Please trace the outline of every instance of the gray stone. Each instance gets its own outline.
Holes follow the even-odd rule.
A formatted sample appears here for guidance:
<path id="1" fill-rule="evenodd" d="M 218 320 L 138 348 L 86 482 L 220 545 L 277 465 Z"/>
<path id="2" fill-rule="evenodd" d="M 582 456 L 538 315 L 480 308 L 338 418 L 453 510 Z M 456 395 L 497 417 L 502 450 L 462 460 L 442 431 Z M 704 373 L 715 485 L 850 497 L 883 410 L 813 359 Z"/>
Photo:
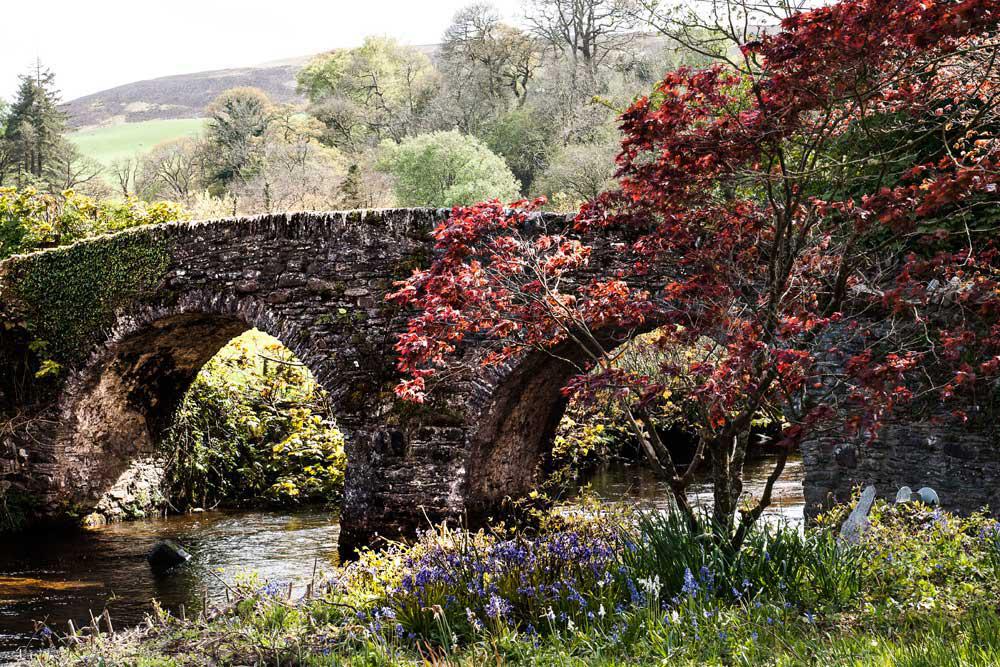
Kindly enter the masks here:
<path id="1" fill-rule="evenodd" d="M 913 493 L 910 487 L 906 486 L 902 486 L 898 491 L 895 499 L 895 503 L 898 504 L 910 502 L 913 498 Z"/>
<path id="2" fill-rule="evenodd" d="M 923 503 L 927 505 L 936 507 L 940 505 L 940 500 L 936 491 L 929 487 L 923 487 L 916 492 L 917 498 Z"/>
<path id="3" fill-rule="evenodd" d="M 163 574 L 180 565 L 187 562 L 191 558 L 190 554 L 174 541 L 170 540 L 162 540 L 156 544 L 147 556 L 147 560 L 154 574 Z"/>
<path id="4" fill-rule="evenodd" d="M 293 351 L 326 390 L 346 443 L 347 467 L 341 521 L 341 549 L 346 553 L 377 535 L 390 538 L 411 534 L 428 520 L 468 516 L 470 525 L 498 515 L 505 498 L 526 495 L 539 484 L 565 400 L 561 390 L 579 360 L 532 352 L 501 367 L 478 364 L 485 347 L 471 337 L 461 347 L 427 405 L 402 404 L 392 391 L 399 379 L 393 347 L 409 316 L 385 298 L 397 282 L 431 261 L 436 251 L 431 231 L 449 211 L 416 209 L 296 214 L 150 226 L 122 232 L 143 247 L 163 248 L 165 258 L 159 285 L 131 301 L 117 304 L 110 321 L 91 331 L 86 350 L 56 382 L 47 378 L 46 392 L 5 392 L 5 380 L 33 375 L 7 366 L 29 357 L 30 334 L 0 328 L 0 410 L 40 417 L 4 435 L 26 454 L 3 479 L 37 498 L 41 515 L 56 515 L 71 506 L 85 514 L 97 510 L 113 521 L 141 514 L 157 497 L 152 475 L 123 476 L 138 459 L 154 452 L 186 390 L 203 365 L 228 341 L 252 327 L 273 335 Z M 12 300 L 13 288 L 37 259 L 80 250 L 71 246 L 0 262 L 0 313 L 8 324 L 32 320 L 30 307 Z M 628 254 L 615 250 L 616 232 L 601 231 L 589 260 L 579 279 L 613 273 L 629 263 Z M 572 223 L 566 216 L 547 214 L 536 219 L 538 232 L 554 233 Z M 100 251 L 105 244 L 114 251 L 120 238 L 113 235 L 79 242 Z M 649 275 L 647 289 L 661 286 L 664 276 Z M 21 396 L 43 398 L 23 406 Z"/>
<path id="5" fill-rule="evenodd" d="M 854 448 L 855 456 L 847 456 L 843 436 L 835 429 L 806 438 L 801 445 L 805 474 L 803 485 L 806 519 L 811 520 L 834 505 L 849 502 L 858 485 L 873 485 L 880 489 L 898 489 L 914 480 L 936 490 L 940 497 L 941 507 L 955 513 L 969 514 L 988 506 L 993 517 L 1000 516 L 1000 458 L 996 454 L 1000 447 L 1000 429 L 995 427 L 995 420 L 983 416 L 961 423 L 950 415 L 951 407 L 915 402 L 909 405 L 899 405 L 882 419 L 875 439 Z M 842 375 L 847 363 L 882 334 L 876 329 L 866 334 L 860 329 L 831 327 L 824 335 L 830 340 L 817 362 L 818 370 L 832 377 Z"/>
<path id="6" fill-rule="evenodd" d="M 863 491 L 857 504 L 841 527 L 840 540 L 850 544 L 857 544 L 871 525 L 868 517 L 876 497 L 876 490 L 874 486 L 868 486 Z"/>

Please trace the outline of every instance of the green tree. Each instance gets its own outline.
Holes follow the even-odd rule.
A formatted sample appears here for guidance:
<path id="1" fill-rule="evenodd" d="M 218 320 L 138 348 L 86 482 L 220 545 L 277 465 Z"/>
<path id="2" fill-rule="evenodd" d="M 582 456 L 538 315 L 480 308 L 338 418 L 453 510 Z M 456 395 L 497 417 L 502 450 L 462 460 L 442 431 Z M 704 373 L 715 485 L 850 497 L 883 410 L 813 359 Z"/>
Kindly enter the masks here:
<path id="1" fill-rule="evenodd" d="M 220 94 L 206 109 L 208 124 L 206 130 L 206 161 L 209 181 L 218 186 L 228 186 L 234 183 L 245 182 L 259 170 L 264 160 L 265 139 L 273 117 L 274 108 L 266 94 L 258 88 L 232 88 Z"/>
<path id="2" fill-rule="evenodd" d="M 258 504 L 262 500 L 281 505 L 337 499 L 342 488 L 345 465 L 344 438 L 334 423 L 326 395 L 306 368 L 279 341 L 254 329 L 234 339 L 206 364 L 190 388 L 161 447 L 169 462 L 169 494 L 175 507 L 184 509 L 196 506 Z"/>
<path id="3" fill-rule="evenodd" d="M 7 114 L 3 134 L 11 170 L 17 175 L 19 185 L 30 179 L 37 181 L 46 179 L 60 155 L 71 149 L 63 138 L 66 127 L 66 116 L 59 108 L 59 92 L 55 87 L 54 74 L 38 62 L 33 73 L 20 76 L 18 90 Z"/>
<path id="4" fill-rule="evenodd" d="M 562 148 L 553 156 L 547 168 L 539 180 L 537 191 L 549 197 L 551 201 L 565 203 L 567 209 L 575 209 L 583 202 L 592 200 L 615 185 L 615 159 L 621 147 L 613 138 L 607 141 L 590 144 L 573 144 Z"/>
<path id="5" fill-rule="evenodd" d="M 492 121 L 478 135 L 491 150 L 503 158 L 521 185 L 521 192 L 528 192 L 532 190 L 534 182 L 538 175 L 546 166 L 550 151 L 551 129 L 549 121 L 540 113 L 528 108 L 515 108 Z"/>
<path id="6" fill-rule="evenodd" d="M 323 139 L 342 150 L 354 152 L 366 145 L 374 145 L 384 139 L 400 140 L 414 131 L 418 121 L 438 89 L 438 74 L 428 57 L 414 48 L 402 46 L 392 39 L 367 37 L 362 46 L 354 49 L 339 50 L 320 56 L 304 68 L 298 76 L 298 88 L 310 101 L 309 111 L 327 127 Z"/>
<path id="7" fill-rule="evenodd" d="M 514 108 L 523 108 L 535 86 L 535 76 L 542 64 L 541 43 L 524 32 L 502 22 L 499 13 L 491 5 L 480 3 L 470 5 L 458 11 L 443 36 L 438 61 L 442 76 L 442 89 L 433 114 L 439 118 L 442 127 L 453 127 L 478 136 L 483 125 Z"/>
<path id="8" fill-rule="evenodd" d="M 454 131 L 431 133 L 408 138 L 398 145 L 387 141 L 383 146 L 378 168 L 395 176 L 395 188 L 398 204 L 402 206 L 451 206 L 492 199 L 509 200 L 518 197 L 518 183 L 505 162 L 477 139 Z"/>
<path id="9" fill-rule="evenodd" d="M 0 186 L 3 186 L 7 177 L 11 164 L 12 153 L 6 135 L 7 120 L 9 115 L 9 105 L 2 99 L 0 99 Z"/>

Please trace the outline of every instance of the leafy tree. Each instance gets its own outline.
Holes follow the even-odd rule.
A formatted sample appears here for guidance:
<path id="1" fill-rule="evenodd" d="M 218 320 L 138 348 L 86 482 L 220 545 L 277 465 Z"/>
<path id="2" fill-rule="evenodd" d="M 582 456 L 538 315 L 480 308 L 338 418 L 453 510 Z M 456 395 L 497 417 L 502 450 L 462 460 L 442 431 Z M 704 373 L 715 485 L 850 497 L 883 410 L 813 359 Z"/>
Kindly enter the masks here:
<path id="1" fill-rule="evenodd" d="M 346 176 L 346 167 L 339 151 L 303 137 L 292 142 L 272 141 L 267 143 L 261 167 L 253 177 L 231 187 L 231 195 L 239 200 L 242 207 L 248 211 L 273 213 L 277 211 L 312 210 L 337 207 L 343 199 L 341 188 Z"/>
<path id="2" fill-rule="evenodd" d="M 530 191 L 539 172 L 544 169 L 549 156 L 552 131 L 549 118 L 531 108 L 520 108 L 511 110 L 488 123 L 478 135 L 493 152 L 502 157 L 520 183 L 522 192 Z"/>
<path id="3" fill-rule="evenodd" d="M 529 209 L 509 212 L 496 202 L 459 209 L 437 231 L 439 254 L 432 265 L 406 282 L 395 297 L 418 310 L 398 344 L 401 368 L 412 375 L 396 389 L 403 398 L 422 401 L 431 378 L 467 335 L 489 342 L 483 364 L 515 363 L 527 353 L 550 352 L 577 369 L 565 392 L 585 404 L 606 395 L 616 398 L 651 465 L 665 478 L 693 531 L 699 528 L 685 492 L 706 460 L 711 463 L 716 541 L 737 549 L 768 503 L 787 456 L 804 438 L 825 435 L 863 444 L 873 441 L 890 411 L 907 403 L 941 417 L 994 419 L 1000 383 L 1000 252 L 996 244 L 1000 198 L 1000 108 L 995 93 L 999 85 L 1000 12 L 991 0 L 845 1 L 792 16 L 777 30 L 743 45 L 735 66 L 676 70 L 624 113 L 618 187 L 583 207 L 574 225 L 528 231 Z M 763 418 L 781 425 L 780 456 L 758 500 L 738 509 L 750 428 Z M 658 413 L 680 400 L 698 438 L 698 454 L 686 469 L 676 465 L 653 425 Z M 636 373 L 615 366 L 615 346 L 651 328 L 664 355 L 658 374 Z M 596 236 L 625 242 L 612 270 L 594 275 L 590 243 Z M 650 275 L 663 279 L 647 290 Z"/>
<path id="4" fill-rule="evenodd" d="M 403 206 L 450 206 L 495 198 L 510 199 L 518 194 L 518 184 L 507 165 L 478 140 L 455 131 L 431 133 L 408 138 L 398 145 L 387 143 L 382 146 L 379 168 L 395 177 L 397 204 Z"/>
<path id="5" fill-rule="evenodd" d="M 392 39 L 368 37 L 360 48 L 334 51 L 319 57 L 305 67 L 298 75 L 299 90 L 309 98 L 309 112 L 326 126 L 324 137 L 329 144 L 346 151 L 357 151 L 366 146 L 372 146 L 384 139 L 399 141 L 415 129 L 422 113 L 428 106 L 438 87 L 438 76 L 429 58 L 418 50 L 400 45 Z"/>
<path id="6" fill-rule="evenodd" d="M 497 10 L 488 3 L 471 4 L 457 12 L 452 23 L 446 30 L 441 47 L 440 58 L 446 80 L 453 89 L 477 89 L 477 97 L 491 109 L 506 110 L 511 100 L 520 108 L 526 103 L 537 70 L 542 65 L 539 45 L 531 36 L 516 28 L 503 23 Z"/>
<path id="7" fill-rule="evenodd" d="M 336 499 L 342 489 L 345 464 L 344 439 L 330 415 L 325 395 L 306 368 L 277 340 L 253 330 L 235 339 L 207 363 L 186 395 L 162 448 L 168 459 L 170 497 L 177 508 L 208 507 L 218 504 L 245 505 L 266 501 L 283 505 Z"/>
<path id="8" fill-rule="evenodd" d="M 263 161 L 265 137 L 273 118 L 273 106 L 265 93 L 257 88 L 235 88 L 222 92 L 205 110 L 208 120 L 205 139 L 208 177 L 211 182 L 224 186 L 247 180 L 259 169 Z"/>
<path id="9" fill-rule="evenodd" d="M 165 196 L 175 201 L 188 203 L 206 184 L 205 163 L 213 161 L 205 156 L 206 148 L 199 140 L 189 137 L 166 141 L 159 144 L 131 165 L 127 164 L 119 165 L 126 170 L 120 180 L 125 180 L 127 192 L 128 168 L 132 170 L 135 190 L 145 197 L 154 197 Z"/>
<path id="10" fill-rule="evenodd" d="M 594 199 L 614 185 L 615 160 L 619 147 L 617 141 L 607 141 L 602 143 L 592 144 L 576 144 L 565 147 L 554 156 L 541 178 L 537 190 L 551 198 L 568 198 L 568 202 L 577 204 L 573 208 L 578 208 L 581 203 Z"/>
<path id="11" fill-rule="evenodd" d="M 0 186 L 3 186 L 13 163 L 13 152 L 10 142 L 6 136 L 6 131 L 9 114 L 9 106 L 4 100 L 0 99 Z"/>

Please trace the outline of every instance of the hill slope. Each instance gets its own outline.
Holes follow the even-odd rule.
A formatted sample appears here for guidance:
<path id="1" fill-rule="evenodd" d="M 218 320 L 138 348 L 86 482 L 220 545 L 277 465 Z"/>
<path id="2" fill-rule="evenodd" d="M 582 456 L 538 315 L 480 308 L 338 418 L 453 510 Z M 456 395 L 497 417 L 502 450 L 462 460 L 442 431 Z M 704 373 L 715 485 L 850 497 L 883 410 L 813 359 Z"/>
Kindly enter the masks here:
<path id="1" fill-rule="evenodd" d="M 188 136 L 197 136 L 203 128 L 205 121 L 197 118 L 155 120 L 88 128 L 71 133 L 68 138 L 82 154 L 106 166 L 110 166 L 115 160 L 132 157 L 138 154 L 144 154 L 161 142 Z"/>
<path id="2" fill-rule="evenodd" d="M 170 76 L 127 84 L 75 99 L 64 105 L 71 127 L 79 128 L 158 120 L 201 117 L 204 108 L 220 93 L 229 88 L 251 86 L 263 89 L 275 103 L 301 102 L 295 90 L 295 75 L 310 58 L 301 58 L 266 66 L 220 70 Z"/>

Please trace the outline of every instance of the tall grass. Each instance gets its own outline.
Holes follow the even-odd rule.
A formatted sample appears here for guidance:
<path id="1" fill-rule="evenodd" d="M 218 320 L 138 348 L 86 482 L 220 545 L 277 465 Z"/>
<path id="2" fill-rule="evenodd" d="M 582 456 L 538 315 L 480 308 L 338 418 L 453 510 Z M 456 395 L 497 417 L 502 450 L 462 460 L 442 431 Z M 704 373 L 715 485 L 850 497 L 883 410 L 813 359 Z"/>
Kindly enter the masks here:
<path id="1" fill-rule="evenodd" d="M 726 598 L 749 600 L 762 595 L 812 608 L 847 606 L 862 588 L 864 548 L 841 543 L 831 531 L 802 531 L 786 524 L 760 524 L 751 530 L 742 549 L 735 552 L 711 539 L 712 531 L 707 517 L 701 517 L 701 532 L 692 534 L 685 518 L 676 513 L 646 512 L 639 515 L 634 541 L 622 550 L 624 564 L 633 571 L 658 576 L 662 587 L 662 596 L 667 599 L 696 589 Z"/>

